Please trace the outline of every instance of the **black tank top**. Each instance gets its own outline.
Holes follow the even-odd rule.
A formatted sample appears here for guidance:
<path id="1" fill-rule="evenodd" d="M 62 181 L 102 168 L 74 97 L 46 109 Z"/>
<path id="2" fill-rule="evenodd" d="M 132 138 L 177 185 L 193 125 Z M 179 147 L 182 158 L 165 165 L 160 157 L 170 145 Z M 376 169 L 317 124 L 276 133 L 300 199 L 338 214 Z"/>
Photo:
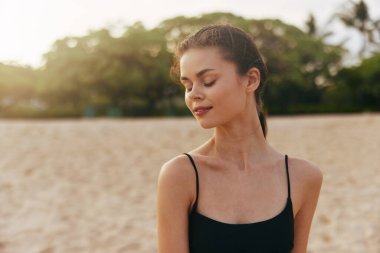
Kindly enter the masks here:
<path id="1" fill-rule="evenodd" d="M 221 222 L 202 215 L 196 211 L 198 202 L 199 186 L 198 172 L 193 159 L 189 154 L 185 153 L 188 156 L 194 168 L 196 175 L 196 200 L 189 217 L 189 241 L 190 253 L 290 253 L 294 245 L 294 231 L 293 210 L 290 192 L 290 184 L 288 168 L 288 156 L 285 154 L 285 161 L 288 185 L 288 195 L 285 206 L 279 214 L 267 220 L 252 223 L 242 224 L 233 224 Z"/>

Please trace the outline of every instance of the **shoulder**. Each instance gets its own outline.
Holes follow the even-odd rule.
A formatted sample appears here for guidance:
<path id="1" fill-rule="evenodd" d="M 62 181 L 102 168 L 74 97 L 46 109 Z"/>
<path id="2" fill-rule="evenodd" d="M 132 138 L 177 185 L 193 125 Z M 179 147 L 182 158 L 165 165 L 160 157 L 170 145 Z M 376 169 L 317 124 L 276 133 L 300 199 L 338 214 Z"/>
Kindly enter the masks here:
<path id="1" fill-rule="evenodd" d="M 158 252 L 188 252 L 188 220 L 193 193 L 192 192 L 195 188 L 195 183 L 190 179 L 195 178 L 195 173 L 191 171 L 191 164 L 188 157 L 184 154 L 175 157 L 164 163 L 161 167 L 158 178 L 156 206 L 157 209 L 156 214 L 158 245 Z"/>
<path id="2" fill-rule="evenodd" d="M 307 202 L 313 202 L 317 200 L 319 195 L 323 180 L 323 174 L 321 169 L 314 163 L 310 161 L 301 158 L 293 157 L 289 157 L 288 160 L 289 176 L 291 181 L 292 193 L 292 197 L 294 200 L 294 210 L 296 214 Z"/>
<path id="3" fill-rule="evenodd" d="M 308 239 L 313 218 L 316 208 L 318 200 L 323 179 L 323 175 L 321 169 L 312 162 L 298 158 L 289 158 L 289 172 L 292 173 L 296 183 L 297 191 L 299 198 L 296 206 L 294 210 L 295 217 L 294 222 L 294 245 L 293 252 L 306 252 Z"/>
<path id="4" fill-rule="evenodd" d="M 184 154 L 180 154 L 172 158 L 164 163 L 161 167 L 159 174 L 159 179 L 167 179 L 184 180 L 188 180 L 190 175 L 194 173 L 190 167 L 192 166 L 190 161 L 188 157 Z"/>
<path id="5" fill-rule="evenodd" d="M 191 203 L 194 197 L 195 182 L 196 178 L 194 170 L 191 163 L 189 159 L 185 154 L 182 154 L 172 158 L 164 163 L 161 167 L 159 172 L 157 185 L 158 191 L 164 194 L 169 194 L 171 195 L 184 204 L 186 204 L 190 210 Z"/>
<path id="6" fill-rule="evenodd" d="M 323 175 L 322 171 L 317 165 L 310 161 L 301 158 L 293 157 L 289 157 L 288 160 L 289 172 L 294 174 L 295 179 L 305 185 L 312 186 L 317 186 L 321 184 L 323 180 Z"/>

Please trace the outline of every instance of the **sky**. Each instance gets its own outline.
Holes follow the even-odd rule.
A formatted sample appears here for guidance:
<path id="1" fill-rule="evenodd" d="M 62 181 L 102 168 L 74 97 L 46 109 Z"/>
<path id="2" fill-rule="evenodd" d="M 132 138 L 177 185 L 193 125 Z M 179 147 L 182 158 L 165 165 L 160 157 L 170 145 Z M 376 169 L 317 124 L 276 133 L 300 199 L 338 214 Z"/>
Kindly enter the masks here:
<path id="1" fill-rule="evenodd" d="M 136 1 L 126 0 L 0 0 L 0 62 L 11 63 L 40 67 L 43 63 L 42 55 L 49 51 L 55 40 L 68 36 L 83 36 L 90 30 L 94 30 L 106 27 L 121 27 L 125 25 L 130 25 L 137 21 L 141 21 L 147 28 L 153 28 L 163 20 L 181 15 L 188 16 L 194 16 L 217 11 L 230 12 L 248 19 L 275 18 L 280 19 L 286 23 L 294 25 L 302 29 L 310 13 L 315 15 L 318 26 L 326 28 L 337 33 L 330 41 L 334 43 L 350 37 L 347 46 L 353 53 L 358 50 L 360 42 L 359 35 L 353 30 L 349 31 L 337 22 L 327 25 L 327 21 L 336 10 L 347 4 L 349 0 L 267 0 L 263 1 L 251 0 L 168 0 L 154 1 L 140 0 Z M 372 17 L 380 19 L 380 0 L 366 0 Z"/>

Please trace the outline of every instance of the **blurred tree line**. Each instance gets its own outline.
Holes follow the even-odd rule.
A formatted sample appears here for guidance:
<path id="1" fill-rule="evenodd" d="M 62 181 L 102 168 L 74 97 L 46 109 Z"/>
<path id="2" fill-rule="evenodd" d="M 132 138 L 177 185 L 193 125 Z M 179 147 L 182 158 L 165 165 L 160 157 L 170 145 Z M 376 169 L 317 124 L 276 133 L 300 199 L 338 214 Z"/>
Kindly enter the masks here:
<path id="1" fill-rule="evenodd" d="M 264 94 L 264 110 L 269 114 L 315 113 L 372 111 L 380 111 L 380 59 L 379 40 L 380 28 L 378 20 L 370 23 L 367 12 L 365 29 L 359 29 L 366 37 L 364 48 L 361 52 L 361 62 L 358 66 L 344 67 L 341 59 L 347 51 L 342 44 L 334 45 L 326 43 L 325 38 L 330 34 L 319 31 L 312 14 L 307 22 L 305 31 L 276 19 L 253 20 L 240 17 L 230 13 L 206 13 L 198 17 L 185 17 L 181 16 L 165 20 L 153 29 L 146 29 L 140 21 L 126 27 L 121 36 L 112 36 L 112 32 L 107 29 L 91 31 L 84 37 L 67 37 L 57 40 L 49 51 L 44 56 L 45 63 L 41 68 L 35 69 L 25 66 L 0 64 L 0 117 L 46 117 L 141 116 L 186 115 L 190 114 L 184 103 L 184 90 L 182 86 L 170 79 L 169 70 L 175 45 L 186 36 L 203 26 L 211 23 L 228 22 L 241 28 L 252 34 L 259 49 L 263 55 L 269 70 L 269 77 Z M 373 51 L 366 57 L 362 56 L 369 45 Z M 352 5 L 353 9 L 361 2 Z M 358 14 L 353 10 L 352 16 Z M 348 18 L 347 12 L 343 18 Z M 352 20 L 355 25 L 360 24 Z"/>

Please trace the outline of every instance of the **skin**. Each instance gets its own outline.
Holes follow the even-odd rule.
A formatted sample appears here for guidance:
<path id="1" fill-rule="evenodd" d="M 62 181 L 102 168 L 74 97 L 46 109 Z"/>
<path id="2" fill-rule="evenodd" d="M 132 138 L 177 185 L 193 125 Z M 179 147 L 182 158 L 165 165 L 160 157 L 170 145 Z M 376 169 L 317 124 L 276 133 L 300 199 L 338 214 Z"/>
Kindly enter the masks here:
<path id="1" fill-rule="evenodd" d="M 287 182 L 284 155 L 274 149 L 263 136 L 257 111 L 254 93 L 260 83 L 260 73 L 257 68 L 252 68 L 244 75 L 238 75 L 235 64 L 223 59 L 217 47 L 207 47 L 207 48 L 187 50 L 180 59 L 181 82 L 185 87 L 185 103 L 192 112 L 195 106 L 212 106 L 212 110 L 201 116 L 193 115 L 203 128 L 214 128 L 214 135 L 200 146 L 188 153 L 193 157 L 198 169 L 200 182 L 197 212 L 211 218 L 225 223 L 238 224 L 250 223 L 268 220 L 281 212 L 286 204 L 287 193 Z M 188 218 L 196 197 L 196 177 L 188 157 L 182 154 L 168 161 L 161 167 L 157 187 L 157 217 L 158 253 L 189 253 L 188 236 Z M 313 164 L 303 159 L 288 156 L 289 171 L 293 209 L 295 236 L 294 247 L 291 253 L 306 253 L 309 234 L 323 179 L 322 171 Z M 198 76 L 196 74 L 205 69 L 215 69 Z M 211 86 L 205 85 L 214 82 Z"/>

